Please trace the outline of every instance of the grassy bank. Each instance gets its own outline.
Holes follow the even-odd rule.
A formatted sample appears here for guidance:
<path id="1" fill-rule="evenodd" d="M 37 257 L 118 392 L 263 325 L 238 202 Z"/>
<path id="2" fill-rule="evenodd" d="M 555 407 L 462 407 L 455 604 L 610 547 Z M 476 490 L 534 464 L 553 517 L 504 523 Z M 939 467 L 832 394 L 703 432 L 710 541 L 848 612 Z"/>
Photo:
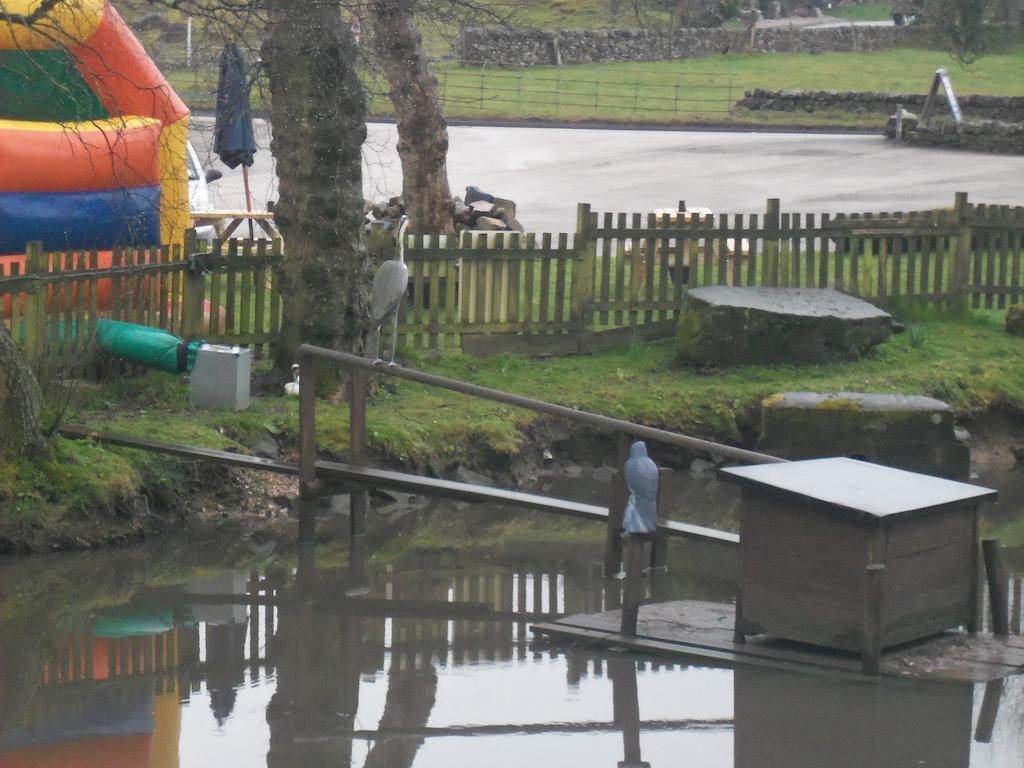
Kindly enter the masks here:
<path id="1" fill-rule="evenodd" d="M 457 355 L 438 357 L 403 355 L 405 364 L 432 372 L 628 420 L 731 443 L 741 442 L 741 428 L 755 421 L 761 399 L 782 390 L 850 390 L 932 395 L 950 403 L 961 419 L 997 406 L 1024 411 L 1024 357 L 1021 340 L 1004 333 L 1000 312 L 974 312 L 962 318 L 933 313 L 912 320 L 919 330 L 896 336 L 860 362 L 800 367 L 754 367 L 716 372 L 695 371 L 675 365 L 671 341 L 648 344 L 587 356 L 541 360 L 504 356 L 483 359 Z M 0 496 L 6 513 L 0 521 L 0 540 L 43 541 L 49 536 L 68 546 L 80 534 L 87 542 L 104 530 L 116 538 L 138 532 L 141 510 L 130 502 L 144 487 L 150 500 L 170 499 L 182 486 L 185 465 L 155 455 L 57 439 L 53 461 L 43 465 L 0 465 Z M 380 376 L 368 410 L 369 445 L 380 463 L 445 471 L 458 464 L 482 467 L 523 451 L 541 451 L 551 438 L 534 413 Z M 241 413 L 198 412 L 187 404 L 187 384 L 181 376 L 153 373 L 78 389 L 70 420 L 97 429 L 138 435 L 162 441 L 244 451 L 260 437 L 270 433 L 287 453 L 294 446 L 297 433 L 297 400 L 274 393 L 254 399 L 252 407 Z M 348 446 L 346 405 L 322 403 L 318 409 L 318 445 L 324 453 L 344 457 Z"/>
<path id="2" fill-rule="evenodd" d="M 783 366 L 743 368 L 709 374 L 676 366 L 670 341 L 585 356 L 540 360 L 509 356 L 491 358 L 404 356 L 408 365 L 447 376 L 616 417 L 726 441 L 739 440 L 738 417 L 772 393 L 790 389 L 901 392 L 935 396 L 950 403 L 961 417 L 1000 404 L 1024 409 L 1024 356 L 1020 340 L 1004 333 L 999 314 L 979 312 L 960 319 L 934 315 L 920 320 L 918 332 L 899 335 L 860 362 L 801 367 Z M 389 378 L 380 382 L 367 412 L 370 446 L 383 460 L 444 467 L 456 463 L 478 463 L 495 454 L 510 455 L 525 447 L 525 430 L 537 421 L 533 413 Z M 186 405 L 186 384 L 178 377 L 154 373 L 137 380 L 120 381 L 95 390 L 78 417 L 90 427 L 212 447 L 245 446 L 266 430 L 286 443 L 294 440 L 297 428 L 297 401 L 283 396 L 259 397 L 249 410 L 238 414 L 195 411 Z M 318 443 L 323 450 L 340 456 L 347 451 L 347 406 L 320 407 Z M 125 397 L 132 386 L 140 388 L 134 400 Z"/>

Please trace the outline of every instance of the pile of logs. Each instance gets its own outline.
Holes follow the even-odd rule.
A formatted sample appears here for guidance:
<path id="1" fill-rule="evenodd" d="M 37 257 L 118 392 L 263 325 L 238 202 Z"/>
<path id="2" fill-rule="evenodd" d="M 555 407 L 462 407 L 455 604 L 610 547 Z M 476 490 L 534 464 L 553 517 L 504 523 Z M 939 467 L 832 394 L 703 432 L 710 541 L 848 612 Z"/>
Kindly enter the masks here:
<path id="1" fill-rule="evenodd" d="M 489 194 L 473 186 L 468 186 L 464 197 L 455 196 L 450 204 L 455 231 L 500 231 L 523 232 L 524 228 L 516 218 L 517 207 L 514 201 Z M 368 228 L 382 228 L 388 230 L 397 227 L 399 219 L 406 211 L 404 200 L 399 196 L 390 198 L 386 203 L 381 202 L 365 201 L 364 212 Z"/>
<path id="2" fill-rule="evenodd" d="M 523 228 L 516 218 L 516 203 L 511 200 L 497 197 L 482 191 L 472 185 L 466 188 L 465 199 L 455 197 L 453 201 L 453 218 L 457 230 L 494 231 L 507 231 L 524 232 Z"/>

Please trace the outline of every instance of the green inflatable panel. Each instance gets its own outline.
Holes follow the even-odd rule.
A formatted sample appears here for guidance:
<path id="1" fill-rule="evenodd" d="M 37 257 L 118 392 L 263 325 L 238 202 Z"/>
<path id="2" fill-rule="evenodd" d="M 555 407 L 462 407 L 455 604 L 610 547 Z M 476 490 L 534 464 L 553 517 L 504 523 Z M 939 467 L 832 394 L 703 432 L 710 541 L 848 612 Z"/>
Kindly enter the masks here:
<path id="1" fill-rule="evenodd" d="M 77 70 L 66 50 L 0 50 L 0 118 L 6 119 L 53 122 L 71 122 L 103 119 L 111 116 Z"/>
<path id="2" fill-rule="evenodd" d="M 99 349 L 117 357 L 163 371 L 173 373 L 189 372 L 194 367 L 197 349 L 204 343 L 201 339 L 185 344 L 181 338 L 164 330 L 123 322 L 103 319 L 97 322 L 96 342 Z"/>

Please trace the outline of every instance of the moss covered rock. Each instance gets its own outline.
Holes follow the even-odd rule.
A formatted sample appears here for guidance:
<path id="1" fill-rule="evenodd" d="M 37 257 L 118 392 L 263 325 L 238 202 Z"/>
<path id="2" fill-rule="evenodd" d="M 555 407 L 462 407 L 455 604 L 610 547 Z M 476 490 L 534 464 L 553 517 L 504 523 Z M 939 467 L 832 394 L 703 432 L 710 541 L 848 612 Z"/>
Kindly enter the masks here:
<path id="1" fill-rule="evenodd" d="M 789 459 L 804 459 L 840 456 L 855 457 L 890 466 L 961 480 L 968 478 L 970 467 L 969 435 L 955 426 L 952 410 L 947 403 L 929 397 L 872 393 L 836 392 L 832 393 L 786 392 L 766 398 L 762 403 L 762 425 L 758 448 Z"/>
<path id="2" fill-rule="evenodd" d="M 1005 319 L 1005 325 L 1007 332 L 1013 335 L 1020 336 L 1024 336 L 1024 304 L 1017 304 L 1010 307 L 1007 312 Z"/>
<path id="3" fill-rule="evenodd" d="M 751 288 L 716 286 L 688 291 L 676 333 L 676 353 L 679 361 L 702 366 L 723 367 L 754 364 L 813 364 L 838 360 L 856 360 L 869 348 L 888 339 L 891 333 L 891 316 L 871 304 L 829 289 Z"/>

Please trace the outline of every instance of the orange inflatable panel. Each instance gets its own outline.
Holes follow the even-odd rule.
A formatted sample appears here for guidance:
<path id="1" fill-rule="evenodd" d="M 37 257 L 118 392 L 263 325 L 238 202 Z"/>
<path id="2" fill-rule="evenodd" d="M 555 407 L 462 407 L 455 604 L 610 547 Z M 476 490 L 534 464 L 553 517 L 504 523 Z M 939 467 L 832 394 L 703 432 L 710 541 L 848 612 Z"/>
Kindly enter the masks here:
<path id="1" fill-rule="evenodd" d="M 0 120 L 0 192 L 44 192 L 48 193 L 117 190 L 160 185 L 159 147 L 161 126 L 154 118 L 118 118 L 109 120 L 66 124 Z"/>

